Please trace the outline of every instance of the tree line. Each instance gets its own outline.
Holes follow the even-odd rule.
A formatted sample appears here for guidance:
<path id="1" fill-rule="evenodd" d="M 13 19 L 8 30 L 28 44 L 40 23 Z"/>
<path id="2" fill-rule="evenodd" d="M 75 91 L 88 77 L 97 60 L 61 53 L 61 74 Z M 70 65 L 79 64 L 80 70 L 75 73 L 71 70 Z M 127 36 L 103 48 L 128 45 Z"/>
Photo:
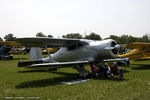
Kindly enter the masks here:
<path id="1" fill-rule="evenodd" d="M 134 42 L 141 42 L 150 43 L 150 34 L 146 34 L 141 37 L 136 37 L 129 35 L 123 35 L 119 36 L 115 35 L 111 35 L 107 38 L 104 39 L 114 39 L 117 43 L 122 44 L 126 44 Z M 84 36 L 79 33 L 71 33 L 61 36 L 64 38 L 68 38 L 79 39 L 83 39 L 98 40 L 102 40 L 101 36 L 100 35 L 93 32 L 88 35 L 86 35 Z M 5 41 L 12 41 L 13 41 L 17 38 L 11 33 L 9 34 L 4 37 Z M 47 35 L 47 36 L 41 32 L 38 32 L 36 35 L 36 37 L 48 37 L 53 38 L 53 36 L 51 35 Z M 4 41 L 1 37 L 0 36 L 0 41 Z"/>

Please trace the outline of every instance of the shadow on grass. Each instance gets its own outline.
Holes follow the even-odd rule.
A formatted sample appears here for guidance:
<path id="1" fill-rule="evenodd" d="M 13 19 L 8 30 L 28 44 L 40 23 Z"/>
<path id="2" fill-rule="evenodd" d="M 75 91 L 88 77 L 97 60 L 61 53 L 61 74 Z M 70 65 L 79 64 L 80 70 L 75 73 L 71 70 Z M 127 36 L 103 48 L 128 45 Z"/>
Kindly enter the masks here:
<path id="1" fill-rule="evenodd" d="M 16 86 L 17 89 L 26 88 L 33 88 L 40 87 L 53 86 L 59 84 L 63 84 L 60 82 L 64 82 L 74 80 L 79 78 L 78 75 L 79 74 L 68 73 L 60 72 L 55 73 L 58 74 L 64 75 L 66 76 L 53 78 L 48 79 L 36 80 L 25 82 L 22 83 Z"/>
<path id="2" fill-rule="evenodd" d="M 18 71 L 18 73 L 26 73 L 39 72 L 50 72 L 47 70 L 26 70 L 24 71 Z"/>
<path id="3" fill-rule="evenodd" d="M 28 58 L 13 58 L 13 60 L 28 60 Z"/>
<path id="4" fill-rule="evenodd" d="M 123 68 L 123 73 L 129 73 L 131 71 L 124 69 Z"/>
<path id="5" fill-rule="evenodd" d="M 120 78 L 116 76 L 113 78 L 91 78 L 94 80 L 103 80 L 116 81 L 120 82 L 124 81 L 128 81 L 130 79 Z"/>
<path id="6" fill-rule="evenodd" d="M 121 82 L 124 81 L 128 81 L 129 79 L 122 78 L 122 79 L 115 77 L 117 78 L 109 79 L 107 80 L 113 81 L 117 81 Z"/>
<path id="7" fill-rule="evenodd" d="M 1 60 L 8 61 L 13 60 L 11 61 L 15 60 L 19 60 L 17 61 L 22 60 L 24 61 L 29 59 L 25 58 L 14 58 L 12 59 L 3 59 Z"/>
<path id="8" fill-rule="evenodd" d="M 58 77 L 46 79 L 38 80 L 36 80 L 24 82 L 16 86 L 16 89 L 27 88 L 32 88 L 41 87 L 52 86 L 60 84 L 63 84 L 60 82 L 69 82 L 70 81 L 79 79 L 79 77 L 78 73 L 72 73 L 58 72 L 51 72 L 55 74 L 63 75 L 63 78 L 62 76 L 60 77 L 61 76 Z M 111 78 L 107 78 L 101 79 L 103 78 L 93 78 L 91 79 L 98 80 L 104 80 L 117 81 L 121 81 L 119 82 L 123 81 L 127 81 L 129 79 L 123 79 L 125 78 L 121 79 L 117 77 L 114 78 L 113 79 Z M 36 70 L 35 72 L 37 72 Z"/>
<path id="9" fill-rule="evenodd" d="M 22 60 L 29 60 L 26 58 L 15 58 L 11 59 L 1 59 L 4 61 L 8 61 L 13 60 L 11 61 L 15 60 L 19 60 L 17 61 Z"/>
<path id="10" fill-rule="evenodd" d="M 136 67 L 132 67 L 133 70 L 150 70 L 150 65 L 139 65 Z"/>

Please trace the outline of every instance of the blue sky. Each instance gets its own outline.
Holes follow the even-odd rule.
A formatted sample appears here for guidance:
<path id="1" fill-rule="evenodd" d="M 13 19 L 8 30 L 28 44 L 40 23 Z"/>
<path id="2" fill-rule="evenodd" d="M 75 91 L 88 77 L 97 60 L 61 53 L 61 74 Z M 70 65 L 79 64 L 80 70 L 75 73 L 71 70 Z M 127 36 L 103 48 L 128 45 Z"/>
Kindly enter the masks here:
<path id="1" fill-rule="evenodd" d="M 16 37 L 20 37 L 35 36 L 36 32 L 41 32 L 45 34 L 46 35 L 50 34 L 54 36 L 55 37 L 60 37 L 65 34 L 72 33 L 80 33 L 83 35 L 89 34 L 90 32 L 94 32 L 98 34 L 103 38 L 105 38 L 112 34 L 121 36 L 119 35 L 125 34 L 139 37 L 144 35 L 145 34 L 150 34 L 150 0 L 0 0 L 0 37 L 4 37 L 5 35 L 9 33 L 13 33 Z"/>

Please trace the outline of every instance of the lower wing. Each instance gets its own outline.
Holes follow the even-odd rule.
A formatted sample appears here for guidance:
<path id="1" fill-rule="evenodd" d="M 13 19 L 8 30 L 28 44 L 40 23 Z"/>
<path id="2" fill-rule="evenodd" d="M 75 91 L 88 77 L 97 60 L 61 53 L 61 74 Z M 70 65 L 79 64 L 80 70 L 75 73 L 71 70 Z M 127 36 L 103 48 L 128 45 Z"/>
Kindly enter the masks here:
<path id="1" fill-rule="evenodd" d="M 115 59 L 104 59 L 103 62 L 116 62 L 125 61 L 127 59 L 123 58 L 117 58 Z"/>
<path id="2" fill-rule="evenodd" d="M 18 67 L 23 67 L 31 69 L 51 69 L 58 68 L 69 67 L 73 65 L 81 65 L 91 63 L 88 61 L 81 61 L 67 62 L 63 62 L 49 63 L 42 63 L 42 61 L 28 61 L 26 62 L 20 62 L 18 63 Z"/>
<path id="3" fill-rule="evenodd" d="M 20 62 L 18 63 L 18 67 L 23 67 L 31 69 L 52 69 L 56 68 L 71 67 L 73 65 L 82 65 L 94 62 L 92 61 L 81 61 L 67 62 L 63 62 L 49 63 L 43 63 L 42 60 L 38 60 L 40 61 L 32 61 Z M 125 59 L 118 58 L 116 59 L 106 59 L 102 61 L 104 62 L 113 62 L 124 61 Z"/>

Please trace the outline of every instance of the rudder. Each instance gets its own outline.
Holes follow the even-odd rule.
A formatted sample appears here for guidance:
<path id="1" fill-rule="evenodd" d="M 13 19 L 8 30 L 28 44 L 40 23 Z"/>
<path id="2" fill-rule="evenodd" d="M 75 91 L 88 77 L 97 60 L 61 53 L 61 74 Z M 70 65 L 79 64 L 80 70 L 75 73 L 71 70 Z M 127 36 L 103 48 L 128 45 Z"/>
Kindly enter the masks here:
<path id="1" fill-rule="evenodd" d="M 33 61 L 42 60 L 43 58 L 43 54 L 42 56 L 41 49 L 38 47 L 32 47 L 30 51 L 30 60 Z"/>

